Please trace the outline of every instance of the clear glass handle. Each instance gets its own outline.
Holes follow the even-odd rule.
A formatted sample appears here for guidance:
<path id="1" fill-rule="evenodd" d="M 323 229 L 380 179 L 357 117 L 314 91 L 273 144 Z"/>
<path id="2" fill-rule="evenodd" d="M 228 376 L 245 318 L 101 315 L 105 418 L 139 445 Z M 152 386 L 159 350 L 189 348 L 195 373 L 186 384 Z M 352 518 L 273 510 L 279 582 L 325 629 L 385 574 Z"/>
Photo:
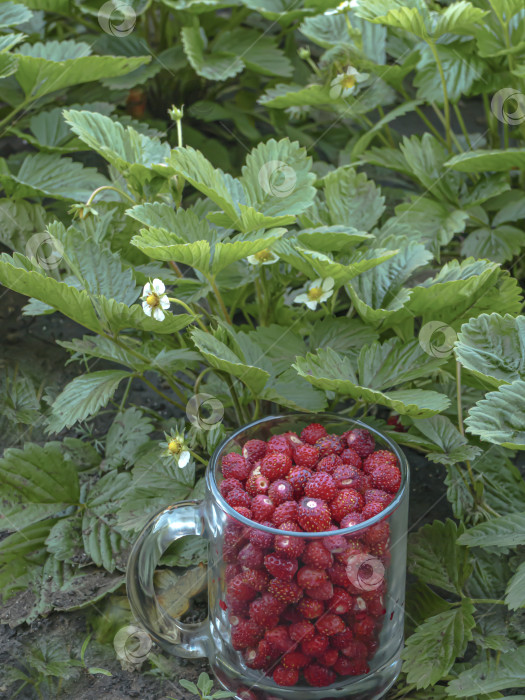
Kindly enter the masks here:
<path id="1" fill-rule="evenodd" d="M 172 617 L 161 606 L 155 594 L 154 583 L 155 570 L 164 551 L 176 540 L 186 535 L 198 535 L 205 536 L 201 508 L 202 504 L 198 501 L 186 501 L 161 511 L 148 522 L 133 547 L 129 557 L 127 571 L 127 592 L 132 611 L 137 619 L 148 631 L 159 645 L 170 653 L 184 658 L 207 657 L 209 646 L 209 625 L 208 620 L 195 624 L 185 624 Z"/>

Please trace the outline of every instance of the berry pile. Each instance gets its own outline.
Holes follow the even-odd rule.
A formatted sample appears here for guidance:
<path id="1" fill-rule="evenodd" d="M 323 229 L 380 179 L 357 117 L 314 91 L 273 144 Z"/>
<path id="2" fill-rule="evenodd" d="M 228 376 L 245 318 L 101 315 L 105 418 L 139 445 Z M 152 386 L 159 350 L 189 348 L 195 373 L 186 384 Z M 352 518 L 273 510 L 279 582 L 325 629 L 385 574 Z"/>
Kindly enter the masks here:
<path id="1" fill-rule="evenodd" d="M 302 676 L 311 687 L 322 687 L 332 684 L 338 676 L 355 676 L 369 672 L 368 662 L 377 651 L 379 634 L 385 612 L 383 598 L 386 591 L 385 569 L 390 563 L 388 521 L 382 520 L 351 535 L 334 534 L 317 538 L 303 538 L 288 533 L 335 531 L 361 523 L 377 515 L 389 505 L 400 487 L 401 476 L 396 455 L 386 450 L 376 450 L 373 436 L 365 429 L 351 429 L 340 436 L 328 433 L 322 425 L 314 423 L 304 428 L 300 435 L 291 432 L 273 436 L 267 441 L 253 439 L 246 442 L 241 454 L 229 453 L 222 458 L 221 494 L 229 505 L 248 519 L 281 530 L 282 534 L 276 535 L 245 526 L 231 517 L 225 532 L 223 555 L 225 565 L 225 600 L 220 603 L 229 616 L 232 648 L 242 654 L 246 667 L 266 672 L 279 686 L 295 686 Z"/>

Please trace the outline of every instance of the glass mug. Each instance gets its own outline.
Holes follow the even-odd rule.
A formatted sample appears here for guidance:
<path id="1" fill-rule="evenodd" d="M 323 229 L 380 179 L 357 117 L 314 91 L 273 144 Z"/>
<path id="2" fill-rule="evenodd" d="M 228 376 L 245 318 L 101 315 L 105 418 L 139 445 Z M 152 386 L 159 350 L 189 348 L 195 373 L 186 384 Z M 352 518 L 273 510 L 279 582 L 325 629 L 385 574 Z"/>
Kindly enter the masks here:
<path id="1" fill-rule="evenodd" d="M 206 494 L 203 501 L 187 501 L 168 507 L 149 520 L 130 553 L 127 575 L 127 589 L 132 612 L 157 643 L 169 653 L 186 658 L 207 657 L 220 684 L 243 700 L 304 700 L 305 694 L 313 700 L 345 697 L 367 700 L 380 699 L 394 683 L 400 671 L 403 641 L 409 472 L 406 458 L 395 443 L 378 431 L 357 420 L 325 414 L 297 414 L 264 418 L 237 430 L 215 450 L 206 472 Z M 245 442 L 251 439 L 267 440 L 273 435 L 291 431 L 298 434 L 309 423 L 321 423 L 329 434 L 340 434 L 353 428 L 366 428 L 376 440 L 375 449 L 387 449 L 397 456 L 402 477 L 400 488 L 389 505 L 373 518 L 348 528 L 325 532 L 286 532 L 248 520 L 227 504 L 220 492 L 221 458 L 232 451 L 240 453 Z M 326 599 L 334 593 L 329 583 L 316 590 L 321 603 L 309 600 L 308 619 L 322 630 L 333 633 L 322 624 L 332 624 L 338 612 L 353 632 L 337 637 L 343 668 L 340 674 L 331 669 L 323 683 L 330 682 L 324 687 L 313 686 L 302 680 L 290 687 L 279 685 L 272 678 L 273 669 L 280 663 L 280 653 L 270 662 L 266 658 L 265 669 L 256 669 L 258 636 L 252 639 L 248 648 L 236 625 L 247 619 L 250 600 L 264 595 L 249 586 L 243 589 L 241 602 L 229 589 L 230 582 L 240 573 L 257 567 L 240 567 L 239 554 L 253 531 L 262 534 L 291 538 L 292 548 L 300 540 L 306 545 L 314 541 L 322 542 L 332 555 L 327 569 L 333 586 L 346 591 L 338 608 L 327 610 Z M 162 607 L 154 589 L 154 572 L 163 553 L 175 540 L 188 535 L 198 535 L 208 539 L 208 565 L 207 574 L 209 615 L 205 621 L 195 624 L 181 623 Z M 300 602 L 295 601 L 273 619 L 285 628 L 302 618 Z M 309 663 L 333 663 L 333 656 L 318 648 Z M 272 620 L 273 609 L 259 612 Z M 299 639 L 296 651 L 306 642 Z"/>

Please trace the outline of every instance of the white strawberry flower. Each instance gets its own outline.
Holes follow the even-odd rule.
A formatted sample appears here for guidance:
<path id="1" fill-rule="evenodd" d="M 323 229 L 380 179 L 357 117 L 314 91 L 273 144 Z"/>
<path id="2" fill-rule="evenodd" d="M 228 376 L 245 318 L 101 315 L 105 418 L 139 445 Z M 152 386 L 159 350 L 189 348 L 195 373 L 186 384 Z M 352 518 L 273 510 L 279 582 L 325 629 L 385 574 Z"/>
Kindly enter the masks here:
<path id="1" fill-rule="evenodd" d="M 169 309 L 170 305 L 170 301 L 165 293 L 165 284 L 159 279 L 155 278 L 151 283 L 148 282 L 143 289 L 143 293 L 141 297 L 143 310 L 146 315 L 150 316 L 159 321 L 163 321 L 165 317 L 164 310 Z"/>
<path id="2" fill-rule="evenodd" d="M 248 262 L 253 265 L 270 265 L 275 263 L 279 260 L 278 256 L 273 253 L 270 249 L 264 249 L 254 254 L 247 257 Z"/>
<path id="3" fill-rule="evenodd" d="M 165 434 L 166 442 L 162 442 L 161 445 L 164 455 L 173 459 L 179 468 L 183 469 L 187 465 L 190 460 L 190 453 L 185 440 L 184 434 L 176 432 L 171 434 Z"/>
<path id="4" fill-rule="evenodd" d="M 344 98 L 350 96 L 356 91 L 358 84 L 368 79 L 369 74 L 365 73 L 359 73 L 353 66 L 349 66 L 344 73 L 339 74 L 331 81 L 330 88 L 330 97 L 333 99 Z"/>
<path id="5" fill-rule="evenodd" d="M 317 305 L 325 301 L 333 295 L 334 291 L 334 280 L 330 277 L 324 278 L 326 279 L 319 278 L 307 284 L 306 291 L 295 297 L 294 303 L 304 303 L 309 308 L 313 310 L 317 309 Z"/>
<path id="6" fill-rule="evenodd" d="M 343 0 L 336 8 L 332 8 L 324 12 L 324 15 L 338 14 L 349 11 L 351 9 L 359 6 L 358 0 Z"/>

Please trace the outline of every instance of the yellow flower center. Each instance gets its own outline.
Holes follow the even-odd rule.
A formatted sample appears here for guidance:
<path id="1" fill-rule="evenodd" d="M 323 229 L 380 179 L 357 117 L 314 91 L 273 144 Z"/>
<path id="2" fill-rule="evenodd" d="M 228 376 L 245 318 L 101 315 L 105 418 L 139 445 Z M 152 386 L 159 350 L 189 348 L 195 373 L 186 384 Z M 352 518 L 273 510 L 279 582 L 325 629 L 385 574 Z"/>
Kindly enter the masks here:
<path id="1" fill-rule="evenodd" d="M 171 454 L 175 455 L 180 453 L 182 449 L 182 446 L 179 440 L 173 439 L 168 444 L 168 450 Z"/>
<path id="2" fill-rule="evenodd" d="M 311 288 L 308 292 L 308 297 L 310 301 L 315 301 L 319 300 L 323 293 L 323 290 L 319 287 L 313 287 L 315 288 Z"/>
<path id="3" fill-rule="evenodd" d="M 264 249 L 255 254 L 255 258 L 260 262 L 262 263 L 270 261 L 273 259 L 273 255 L 269 249 Z"/>
<path id="4" fill-rule="evenodd" d="M 153 308 L 159 306 L 160 302 L 160 298 L 159 297 L 156 293 L 152 292 L 147 296 L 146 301 L 147 302 L 149 306 Z"/>
<path id="5" fill-rule="evenodd" d="M 356 83 L 354 75 L 345 75 L 341 83 L 344 89 L 348 89 L 354 87 Z"/>

